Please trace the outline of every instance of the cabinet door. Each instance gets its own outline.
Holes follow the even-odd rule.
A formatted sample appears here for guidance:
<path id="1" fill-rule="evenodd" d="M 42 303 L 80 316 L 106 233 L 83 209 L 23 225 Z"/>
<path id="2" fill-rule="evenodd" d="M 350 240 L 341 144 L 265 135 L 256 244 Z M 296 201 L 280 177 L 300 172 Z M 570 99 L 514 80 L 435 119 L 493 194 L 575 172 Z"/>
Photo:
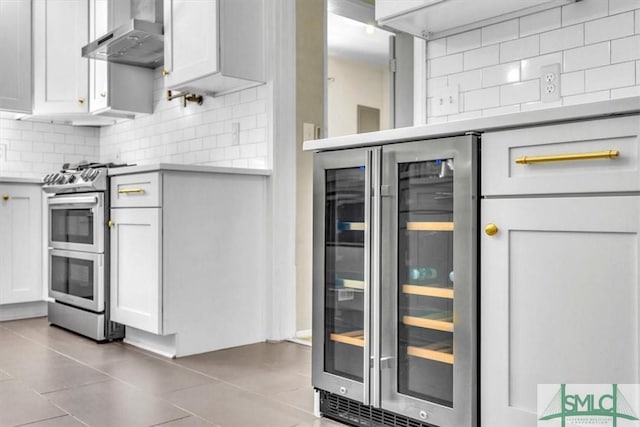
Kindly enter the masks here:
<path id="1" fill-rule="evenodd" d="M 2 77 L 0 81 L 0 110 L 7 110 L 27 113 L 31 113 L 32 101 L 31 44 L 31 2 L 20 0 L 0 0 L 0 44 L 0 57 L 3 58 L 2 65 Z"/>
<path id="2" fill-rule="evenodd" d="M 34 114 L 83 113 L 88 111 L 88 59 L 81 57 L 81 47 L 88 43 L 89 30 L 88 25 L 88 2 L 84 0 L 34 0 Z"/>
<path id="3" fill-rule="evenodd" d="M 380 361 L 382 400 L 382 408 L 437 426 L 473 426 L 476 418 L 476 301 L 477 283 L 476 258 L 477 142 L 473 136 L 383 146 L 382 204 L 382 283 L 380 300 L 381 316 L 376 322 L 381 324 L 381 356 Z"/>
<path id="4" fill-rule="evenodd" d="M 108 106 L 108 62 L 101 60 L 89 59 L 89 94 L 90 98 L 89 107 L 91 112 L 104 109 Z M 91 0 L 89 7 L 89 20 L 90 40 L 95 40 L 107 33 L 109 18 L 109 4 L 108 0 Z"/>
<path id="5" fill-rule="evenodd" d="M 111 220 L 114 224 L 111 229 L 111 312 L 112 320 L 139 329 L 158 334 L 162 334 L 162 287 L 161 260 L 162 256 L 161 237 L 161 208 L 126 208 L 126 209 L 111 209 Z"/>
<path id="6" fill-rule="evenodd" d="M 8 304 L 42 300 L 43 293 L 42 272 L 43 241 L 42 236 L 42 195 L 40 186 L 14 185 L 0 185 L 0 304 Z"/>
<path id="7" fill-rule="evenodd" d="M 165 53 L 165 69 L 169 71 L 164 84 L 170 88 L 216 73 L 219 69 L 218 25 L 219 1 L 215 0 L 204 1 L 184 0 L 165 0 L 164 7 Z"/>
<path id="8" fill-rule="evenodd" d="M 482 200 L 481 207 L 482 225 L 490 223 L 497 225 L 498 233 L 491 236 L 481 233 L 481 413 L 483 426 L 503 426 L 536 427 L 538 418 L 537 393 L 537 384 L 627 384 L 640 382 L 639 331 L 639 289 L 638 262 L 640 231 L 640 196 L 619 197 L 503 199 Z"/>
<path id="9" fill-rule="evenodd" d="M 371 342 L 369 317 L 370 265 L 370 243 L 371 223 L 370 219 L 371 181 L 371 150 L 361 149 L 319 154 L 315 156 L 314 171 L 314 208 L 313 359 L 313 385 L 318 388 L 348 397 L 368 404 L 370 377 L 369 365 Z"/>

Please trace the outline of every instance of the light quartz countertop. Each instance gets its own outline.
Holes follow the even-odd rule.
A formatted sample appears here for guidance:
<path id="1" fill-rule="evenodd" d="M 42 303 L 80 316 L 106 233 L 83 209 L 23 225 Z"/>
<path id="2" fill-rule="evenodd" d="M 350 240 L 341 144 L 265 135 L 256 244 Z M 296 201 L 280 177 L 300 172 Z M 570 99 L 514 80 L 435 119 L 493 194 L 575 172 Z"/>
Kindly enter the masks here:
<path id="1" fill-rule="evenodd" d="M 271 175 L 271 170 L 267 169 L 253 169 L 211 166 L 192 165 L 184 164 L 161 163 L 156 164 L 140 165 L 115 168 L 109 168 L 109 176 L 113 176 L 131 174 L 150 172 L 158 172 L 167 171 L 186 172 L 209 173 L 240 174 L 247 175 L 258 175 L 267 176 Z"/>
<path id="2" fill-rule="evenodd" d="M 461 135 L 471 132 L 478 133 L 545 124 L 591 119 L 621 115 L 635 114 L 640 113 L 640 96 L 572 106 L 560 107 L 517 113 L 443 123 L 393 129 L 368 133 L 343 136 L 308 141 L 304 143 L 303 150 L 314 150 L 319 151 L 333 149 L 372 146 L 388 143 L 403 142 L 413 140 Z"/>
<path id="3" fill-rule="evenodd" d="M 42 185 L 42 179 L 40 178 L 36 178 L 14 177 L 8 177 L 0 176 L 0 183 L 21 184 L 37 184 Z"/>

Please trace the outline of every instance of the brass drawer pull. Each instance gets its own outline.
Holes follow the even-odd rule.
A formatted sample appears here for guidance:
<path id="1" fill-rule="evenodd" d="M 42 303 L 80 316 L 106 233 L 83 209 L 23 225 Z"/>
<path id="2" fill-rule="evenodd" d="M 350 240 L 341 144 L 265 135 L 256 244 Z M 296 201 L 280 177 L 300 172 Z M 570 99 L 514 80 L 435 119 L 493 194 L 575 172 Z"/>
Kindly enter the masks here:
<path id="1" fill-rule="evenodd" d="M 560 161 L 586 160 L 599 159 L 613 159 L 619 157 L 620 154 L 618 150 L 610 150 L 606 151 L 585 153 L 568 154 L 545 156 L 528 156 L 520 157 L 515 160 L 515 164 L 527 164 Z"/>
<path id="2" fill-rule="evenodd" d="M 4 201 L 8 201 L 10 199 L 10 195 L 8 194 L 4 194 L 3 193 L 2 198 Z"/>
<path id="3" fill-rule="evenodd" d="M 129 189 L 118 189 L 118 194 L 141 194 L 145 193 L 144 189 L 140 188 L 131 188 Z"/>

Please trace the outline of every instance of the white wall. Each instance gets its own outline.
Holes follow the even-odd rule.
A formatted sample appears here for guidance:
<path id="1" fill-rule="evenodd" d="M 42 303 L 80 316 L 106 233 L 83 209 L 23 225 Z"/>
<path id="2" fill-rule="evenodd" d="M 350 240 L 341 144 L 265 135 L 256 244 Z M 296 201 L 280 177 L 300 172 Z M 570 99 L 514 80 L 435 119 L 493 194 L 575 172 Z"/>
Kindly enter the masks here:
<path id="1" fill-rule="evenodd" d="M 429 42 L 427 46 L 428 68 L 428 123 L 433 123 L 592 102 L 640 95 L 640 0 L 584 0 L 579 2 Z M 540 103 L 540 66 L 561 63 L 561 101 L 548 103 Z M 447 116 L 436 116 L 430 95 L 438 88 L 459 85 L 461 113 Z"/>
<path id="2" fill-rule="evenodd" d="M 78 127 L 13 120 L 13 114 L 0 112 L 0 145 L 6 146 L 6 159 L 0 161 L 0 176 L 19 177 L 34 177 L 39 178 L 48 173 L 59 171 L 64 163 L 76 163 L 83 160 L 92 161 L 99 161 L 99 129 L 90 127 Z"/>
<path id="3" fill-rule="evenodd" d="M 386 69 L 361 62 L 351 61 L 341 57 L 331 56 L 328 60 L 328 86 L 327 90 L 328 102 L 328 137 L 332 137 L 357 133 L 357 104 L 380 109 L 381 129 L 387 129 L 389 125 L 389 90 L 388 73 Z"/>
<path id="4" fill-rule="evenodd" d="M 164 162 L 269 169 L 267 105 L 271 99 L 269 85 L 264 85 L 218 97 L 205 97 L 203 105 L 189 102 L 186 108 L 182 106 L 182 98 L 167 102 L 163 79 L 158 68 L 154 74 L 154 114 L 100 129 L 100 156 L 102 161 L 109 161 L 142 164 Z M 240 131 L 238 144 L 234 144 L 232 134 L 232 123 L 239 123 Z"/>

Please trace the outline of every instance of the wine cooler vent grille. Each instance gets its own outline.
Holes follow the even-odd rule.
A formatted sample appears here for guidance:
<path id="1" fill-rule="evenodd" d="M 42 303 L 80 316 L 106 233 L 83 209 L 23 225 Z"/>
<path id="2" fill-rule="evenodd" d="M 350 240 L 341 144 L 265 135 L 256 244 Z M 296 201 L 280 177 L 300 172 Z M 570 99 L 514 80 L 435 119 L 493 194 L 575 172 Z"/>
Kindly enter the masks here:
<path id="1" fill-rule="evenodd" d="M 381 409 L 373 408 L 350 399 L 321 390 L 319 390 L 320 394 L 320 410 L 323 416 L 330 418 L 355 427 L 434 427 L 433 425 L 424 423 Z"/>

